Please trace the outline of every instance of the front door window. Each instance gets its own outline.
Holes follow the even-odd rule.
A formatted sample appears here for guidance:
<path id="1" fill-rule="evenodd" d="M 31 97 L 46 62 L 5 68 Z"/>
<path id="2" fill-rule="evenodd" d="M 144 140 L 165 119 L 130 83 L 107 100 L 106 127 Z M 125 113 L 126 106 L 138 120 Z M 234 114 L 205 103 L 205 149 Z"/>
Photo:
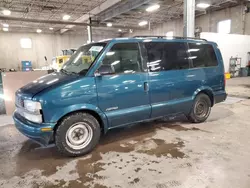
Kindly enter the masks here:
<path id="1" fill-rule="evenodd" d="M 116 74 L 128 74 L 140 72 L 141 68 L 141 61 L 139 48 L 137 43 L 119 43 L 121 44 L 116 44 L 111 48 L 109 52 L 106 53 L 106 55 L 103 60 L 103 65 L 111 65 Z"/>

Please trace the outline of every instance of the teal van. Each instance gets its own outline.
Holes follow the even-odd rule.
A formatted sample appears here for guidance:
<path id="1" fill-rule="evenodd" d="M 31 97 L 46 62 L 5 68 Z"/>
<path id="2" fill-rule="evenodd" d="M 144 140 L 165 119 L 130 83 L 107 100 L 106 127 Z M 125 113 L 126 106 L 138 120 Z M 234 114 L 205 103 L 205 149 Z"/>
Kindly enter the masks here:
<path id="1" fill-rule="evenodd" d="M 160 37 L 146 37 L 121 38 L 106 40 L 81 46 L 71 57 L 59 72 L 49 74 L 38 79 L 19 89 L 16 93 L 16 110 L 13 116 L 16 127 L 23 134 L 41 144 L 46 145 L 54 143 L 59 151 L 68 156 L 78 156 L 90 152 L 98 143 L 101 135 L 106 133 L 110 129 L 136 123 L 179 114 L 184 114 L 192 123 L 201 123 L 207 119 L 214 104 L 224 101 L 227 95 L 225 90 L 224 66 L 220 51 L 216 43 L 198 39 L 175 37 L 170 38 Z"/>

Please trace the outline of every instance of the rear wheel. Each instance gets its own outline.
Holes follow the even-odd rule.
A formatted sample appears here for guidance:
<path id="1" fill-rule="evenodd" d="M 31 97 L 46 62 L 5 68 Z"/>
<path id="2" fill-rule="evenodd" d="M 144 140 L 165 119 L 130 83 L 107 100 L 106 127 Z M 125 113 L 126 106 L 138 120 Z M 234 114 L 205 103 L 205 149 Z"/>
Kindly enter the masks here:
<path id="1" fill-rule="evenodd" d="M 190 113 L 187 117 L 188 118 L 190 122 L 195 123 L 200 123 L 206 121 L 206 120 L 209 116 L 211 111 L 211 101 L 208 95 L 201 93 L 196 96 L 192 109 Z"/>
<path id="2" fill-rule="evenodd" d="M 87 113 L 81 113 L 79 112 L 66 117 L 61 122 L 58 127 L 56 131 L 55 137 L 55 141 L 57 149 L 63 154 L 69 156 L 78 156 L 86 154 L 93 150 L 93 149 L 97 144 L 99 140 L 101 132 L 100 130 L 100 126 L 96 118 L 91 115 Z"/>

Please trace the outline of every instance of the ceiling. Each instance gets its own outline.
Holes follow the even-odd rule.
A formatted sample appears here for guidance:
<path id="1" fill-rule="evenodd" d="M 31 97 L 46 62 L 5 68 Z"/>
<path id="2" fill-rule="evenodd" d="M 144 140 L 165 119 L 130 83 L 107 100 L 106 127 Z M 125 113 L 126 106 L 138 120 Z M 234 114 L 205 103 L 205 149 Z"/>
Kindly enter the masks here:
<path id="1" fill-rule="evenodd" d="M 136 27 L 138 27 L 138 22 L 145 20 L 149 21 L 151 25 L 152 26 L 156 24 L 157 24 L 168 21 L 172 19 L 180 18 L 183 13 L 183 1 L 181 0 L 174 0 L 176 1 L 170 0 L 162 0 L 158 1 L 147 1 L 149 2 L 142 5 L 124 13 L 123 13 L 111 18 L 112 19 L 105 20 L 105 22 L 111 22 L 115 24 L 119 24 L 124 26 L 127 27 L 131 26 Z M 155 12 L 150 13 L 145 11 L 149 6 L 155 4 L 159 4 L 160 8 Z M 101 14 L 97 16 L 97 19 L 101 20 L 102 16 L 102 12 Z"/>
<path id="2" fill-rule="evenodd" d="M 127 32 L 131 28 L 143 29 L 137 25 L 140 20 L 146 20 L 150 22 L 150 26 L 153 27 L 158 24 L 171 20 L 181 18 L 183 14 L 183 0 L 0 0 L 0 10 L 5 8 L 11 10 L 12 14 L 9 16 L 19 19 L 17 20 L 0 20 L 0 23 L 9 23 L 9 31 L 22 32 L 35 32 L 38 28 L 47 33 L 63 33 L 68 32 L 81 33 L 86 32 L 86 26 L 77 26 L 63 22 L 62 17 L 66 14 L 71 16 L 68 22 L 76 22 L 87 23 L 89 17 L 92 17 L 93 24 L 102 27 L 94 27 L 93 33 L 111 32 L 118 33 L 118 28 L 122 28 L 122 32 Z M 200 9 L 196 9 L 196 15 L 200 15 L 209 11 L 213 11 L 224 8 L 238 5 L 242 0 L 202 0 L 213 5 L 205 11 Z M 144 10 L 151 5 L 156 3 L 160 5 L 160 7 L 156 12 L 149 13 Z M 108 28 L 105 24 L 112 21 L 114 27 Z M 42 23 L 38 20 L 55 21 L 52 23 Z M 25 22 L 29 19 L 37 20 L 34 22 Z M 54 30 L 48 30 L 51 26 Z M 200 1 L 196 0 L 196 3 Z"/>
<path id="3" fill-rule="evenodd" d="M 49 20 L 62 21 L 62 17 L 66 14 L 71 16 L 69 21 L 73 21 L 79 18 L 84 14 L 86 14 L 106 0 L 90 0 L 92 1 L 84 0 L 0 0 L 0 7 L 9 9 L 12 12 L 11 17 L 15 17 L 27 19 L 34 19 Z M 67 24 L 47 24 L 36 22 L 38 23 L 31 23 L 23 21 L 2 21 L 2 23 L 8 23 L 10 26 L 10 30 L 30 32 L 35 32 L 38 28 L 43 30 L 45 32 L 58 32 L 62 28 L 66 27 Z M 52 26 L 53 31 L 48 30 Z M 85 30 L 86 28 L 81 28 L 81 30 Z"/>

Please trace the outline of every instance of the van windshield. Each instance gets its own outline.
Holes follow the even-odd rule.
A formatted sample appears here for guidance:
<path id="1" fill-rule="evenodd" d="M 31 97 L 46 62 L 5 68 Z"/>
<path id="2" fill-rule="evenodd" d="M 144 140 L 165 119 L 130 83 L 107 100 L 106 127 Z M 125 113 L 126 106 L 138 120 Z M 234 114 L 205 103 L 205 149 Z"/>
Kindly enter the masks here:
<path id="1" fill-rule="evenodd" d="M 70 74 L 86 74 L 92 64 L 95 60 L 96 58 L 104 48 L 106 45 L 106 43 L 93 43 L 82 46 L 78 49 L 63 66 L 61 70 L 61 72 L 67 73 Z"/>

